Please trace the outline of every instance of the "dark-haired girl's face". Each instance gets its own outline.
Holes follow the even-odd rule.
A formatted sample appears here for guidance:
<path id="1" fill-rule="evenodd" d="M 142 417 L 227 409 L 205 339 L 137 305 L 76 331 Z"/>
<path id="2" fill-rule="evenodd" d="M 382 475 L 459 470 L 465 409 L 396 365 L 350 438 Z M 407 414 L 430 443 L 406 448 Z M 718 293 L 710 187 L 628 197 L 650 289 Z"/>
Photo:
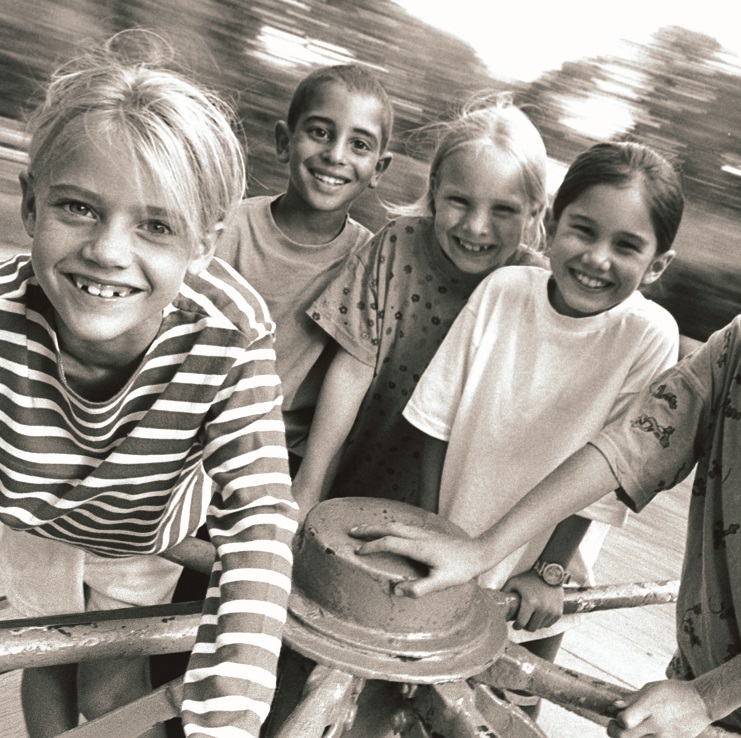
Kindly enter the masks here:
<path id="1" fill-rule="evenodd" d="M 550 252 L 553 286 L 550 296 L 551 304 L 561 314 L 573 317 L 583 317 L 601 313 L 621 303 L 638 289 L 658 279 L 673 258 L 673 251 L 657 255 L 657 240 L 652 221 L 649 204 L 640 180 L 633 180 L 621 186 L 603 184 L 590 187 L 564 208 L 551 241 Z"/>

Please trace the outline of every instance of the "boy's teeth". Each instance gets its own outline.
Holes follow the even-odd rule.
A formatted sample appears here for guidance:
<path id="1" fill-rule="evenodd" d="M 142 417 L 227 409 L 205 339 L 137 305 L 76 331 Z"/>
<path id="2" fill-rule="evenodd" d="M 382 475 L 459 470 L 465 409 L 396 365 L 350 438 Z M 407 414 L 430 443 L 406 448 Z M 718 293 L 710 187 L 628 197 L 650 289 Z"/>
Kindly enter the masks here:
<path id="1" fill-rule="evenodd" d="M 316 178 L 325 183 L 333 185 L 341 185 L 345 183 L 345 180 L 315 172 L 314 175 Z"/>
<path id="2" fill-rule="evenodd" d="M 100 296 L 104 298 L 119 297 L 124 297 L 131 293 L 131 289 L 110 286 L 90 282 L 75 275 L 74 280 L 75 284 L 78 288 L 94 296 Z"/>

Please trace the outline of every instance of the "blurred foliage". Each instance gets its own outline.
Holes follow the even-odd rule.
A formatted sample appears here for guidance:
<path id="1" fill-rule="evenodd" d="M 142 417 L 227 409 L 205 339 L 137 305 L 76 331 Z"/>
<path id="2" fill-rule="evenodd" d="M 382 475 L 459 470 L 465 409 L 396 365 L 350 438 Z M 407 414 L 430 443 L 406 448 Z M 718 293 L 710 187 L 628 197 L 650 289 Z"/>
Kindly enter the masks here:
<path id="1" fill-rule="evenodd" d="M 0 73 L 4 82 L 0 108 L 0 116 L 16 119 L 33 106 L 52 68 L 123 28 L 142 27 L 156 31 L 173 46 L 178 63 L 191 75 L 227 98 L 238 111 L 249 148 L 250 194 L 281 191 L 287 171 L 275 163 L 272 133 L 275 120 L 285 117 L 292 92 L 301 78 L 317 65 L 358 61 L 373 67 L 392 98 L 396 115 L 393 149 L 401 155 L 389 184 L 358 202 L 355 214 L 374 229 L 381 226 L 386 216 L 380 201 L 410 202 L 425 189 L 423 169 L 408 160 L 402 142 L 407 132 L 448 112 L 452 104 L 479 90 L 497 87 L 470 46 L 415 19 L 390 0 L 333 1 L 269 0 L 236 1 L 229 0 L 29 0 L 21 5 L 11 0 L 0 0 Z"/>
<path id="2" fill-rule="evenodd" d="M 634 121 L 621 135 L 653 146 L 675 162 L 682 172 L 686 194 L 694 201 L 737 211 L 741 208 L 741 179 L 722 167 L 741 169 L 741 82 L 739 65 L 724 59 L 723 50 L 713 38 L 683 28 L 669 27 L 657 31 L 648 47 L 636 47 L 634 58 L 600 58 L 567 63 L 559 70 L 547 73 L 523 91 L 520 99 L 530 106 L 529 111 L 547 140 L 550 154 L 566 162 L 594 140 L 563 126 L 567 105 L 575 100 L 610 99 L 630 110 Z"/>
<path id="3" fill-rule="evenodd" d="M 230 100 L 238 111 L 249 152 L 250 194 L 282 191 L 287 171 L 275 162 L 271 131 L 277 119 L 284 117 L 292 91 L 301 77 L 317 65 L 357 60 L 373 67 L 393 100 L 397 119 L 392 146 L 396 159 L 379 189 L 360 198 L 352 213 L 375 230 L 387 217 L 382 204 L 410 202 L 423 192 L 426 182 L 425 161 L 433 144 L 411 133 L 425 124 L 448 116 L 473 93 L 513 88 L 494 78 L 469 45 L 412 17 L 390 0 L 30 0 L 0 0 L 0 116 L 17 121 L 38 98 L 50 71 L 60 62 L 121 29 L 146 26 L 169 40 L 183 69 Z M 542 132 L 551 157 L 566 163 L 579 151 L 606 135 L 588 118 L 597 103 L 618 135 L 649 143 L 674 159 L 682 169 L 690 207 L 678 239 L 679 258 L 665 276 L 663 293 L 656 296 L 675 314 L 684 333 L 702 339 L 740 310 L 741 248 L 739 222 L 741 203 L 741 85 L 738 60 L 730 58 L 713 38 L 672 26 L 659 31 L 646 47 L 635 46 L 627 58 L 604 57 L 574 61 L 511 90 Z M 575 110 L 592 128 L 572 124 Z"/>

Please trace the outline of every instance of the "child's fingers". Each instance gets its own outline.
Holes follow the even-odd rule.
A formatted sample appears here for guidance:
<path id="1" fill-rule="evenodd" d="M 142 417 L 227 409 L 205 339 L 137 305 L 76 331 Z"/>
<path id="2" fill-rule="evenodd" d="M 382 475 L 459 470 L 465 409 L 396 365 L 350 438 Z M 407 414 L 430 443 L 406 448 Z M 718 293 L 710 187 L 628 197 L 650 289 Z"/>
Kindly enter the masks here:
<path id="1" fill-rule="evenodd" d="M 418 543 L 409 539 L 400 537 L 393 535 L 382 535 L 382 537 L 374 537 L 370 540 L 366 540 L 355 549 L 355 553 L 361 555 L 367 555 L 377 553 L 391 553 L 405 556 L 412 559 L 419 560 L 419 547 Z"/>
<path id="2" fill-rule="evenodd" d="M 628 697 L 626 701 L 626 707 L 621 711 L 617 717 L 624 728 L 629 729 L 635 728 L 652 716 L 652 704 L 651 700 L 647 698 L 643 690 L 638 690 L 635 694 Z"/>
<path id="3" fill-rule="evenodd" d="M 390 535 L 402 538 L 420 538 L 424 537 L 424 529 L 419 527 L 396 522 L 390 522 L 376 525 L 366 524 L 355 526 L 348 531 L 351 537 L 368 540 L 379 538 Z"/>
<path id="4" fill-rule="evenodd" d="M 427 594 L 447 588 L 451 584 L 433 573 L 429 575 L 415 580 L 407 580 L 397 583 L 394 588 L 394 594 L 412 597 L 421 597 Z"/>
<path id="5" fill-rule="evenodd" d="M 638 738 L 639 736 L 650 735 L 654 732 L 650 728 L 650 722 L 651 714 L 650 710 L 643 709 L 640 702 L 637 704 L 629 705 L 618 714 L 613 722 L 617 723 L 615 735 L 619 738 Z"/>
<path id="6" fill-rule="evenodd" d="M 539 629 L 545 628 L 549 628 L 556 624 L 560 618 L 560 615 L 556 615 L 549 613 L 545 613 L 542 617 L 540 622 L 538 626 Z"/>
<path id="7" fill-rule="evenodd" d="M 516 630 L 527 629 L 534 613 L 534 609 L 531 603 L 523 597 L 512 627 Z"/>

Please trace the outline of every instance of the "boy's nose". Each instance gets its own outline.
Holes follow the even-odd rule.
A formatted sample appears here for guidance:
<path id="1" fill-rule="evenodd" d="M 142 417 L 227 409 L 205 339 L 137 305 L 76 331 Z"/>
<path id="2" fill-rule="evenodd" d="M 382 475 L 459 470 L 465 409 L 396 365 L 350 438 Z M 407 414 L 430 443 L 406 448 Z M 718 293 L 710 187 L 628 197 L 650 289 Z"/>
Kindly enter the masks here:
<path id="1" fill-rule="evenodd" d="M 345 161 L 347 148 L 347 143 L 341 139 L 337 138 L 326 146 L 323 153 L 326 160 L 332 163 L 342 163 Z"/>
<path id="2" fill-rule="evenodd" d="M 129 265 L 131 261 L 132 246 L 128 235 L 121 228 L 114 225 L 100 225 L 83 247 L 82 252 L 85 258 L 102 266 L 110 268 L 123 268 Z"/>

